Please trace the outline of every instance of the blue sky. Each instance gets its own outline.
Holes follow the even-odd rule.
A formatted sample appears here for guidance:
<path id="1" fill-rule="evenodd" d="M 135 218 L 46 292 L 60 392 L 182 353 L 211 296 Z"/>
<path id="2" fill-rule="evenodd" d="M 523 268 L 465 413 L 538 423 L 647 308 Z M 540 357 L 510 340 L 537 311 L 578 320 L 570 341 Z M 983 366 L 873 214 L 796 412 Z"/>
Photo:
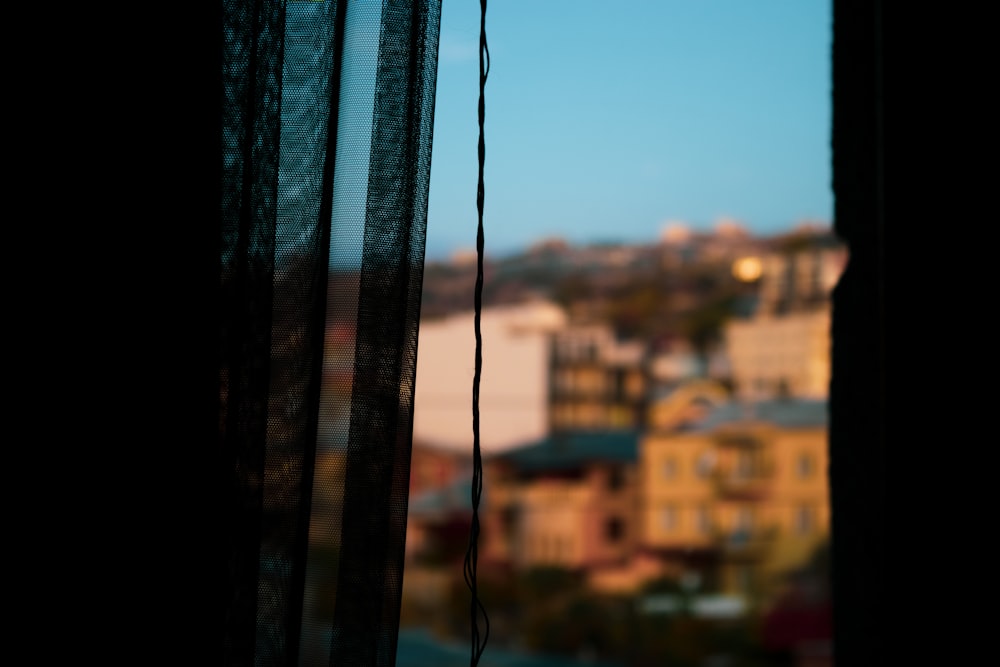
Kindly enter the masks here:
<path id="1" fill-rule="evenodd" d="M 666 221 L 682 221 L 695 228 L 707 228 L 720 218 L 734 218 L 760 234 L 787 229 L 804 220 L 828 222 L 832 219 L 830 152 L 831 92 L 830 56 L 832 21 L 830 0 L 631 0 L 615 3 L 586 0 L 492 0 L 486 22 L 492 64 L 486 91 L 486 253 L 506 254 L 545 236 L 560 236 L 577 243 L 654 241 Z M 427 243 L 428 259 L 440 258 L 459 248 L 475 247 L 476 213 L 479 3 L 474 0 L 443 0 Z"/>

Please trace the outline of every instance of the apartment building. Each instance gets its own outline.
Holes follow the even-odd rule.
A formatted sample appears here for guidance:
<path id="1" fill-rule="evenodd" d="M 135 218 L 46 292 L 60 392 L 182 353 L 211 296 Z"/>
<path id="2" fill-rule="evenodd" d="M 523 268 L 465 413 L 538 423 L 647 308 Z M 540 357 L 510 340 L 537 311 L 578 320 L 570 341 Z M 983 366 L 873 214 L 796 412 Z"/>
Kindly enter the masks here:
<path id="1" fill-rule="evenodd" d="M 825 401 L 781 400 L 753 403 L 728 402 L 713 409 L 703 421 L 680 430 L 648 432 L 640 443 L 640 512 L 641 552 L 657 556 L 664 565 L 664 572 L 675 575 L 694 570 L 720 590 L 752 599 L 766 598 L 774 589 L 781 574 L 800 566 L 829 535 L 829 513 L 826 406 Z"/>
<path id="2" fill-rule="evenodd" d="M 549 424 L 551 432 L 566 432 L 582 430 L 641 429 L 644 421 L 648 377 L 645 345 L 636 341 L 624 342 L 617 340 L 611 328 L 605 325 L 579 325 L 556 331 L 552 337 L 548 382 L 549 392 Z"/>
<path id="3" fill-rule="evenodd" d="M 634 431 L 556 433 L 541 440 L 491 458 L 486 468 L 486 509 L 484 513 L 484 543 L 480 550 L 482 561 L 523 570 L 538 567 L 558 567 L 578 571 L 626 563 L 631 556 L 639 536 L 636 520 L 638 483 L 637 456 L 638 433 Z"/>

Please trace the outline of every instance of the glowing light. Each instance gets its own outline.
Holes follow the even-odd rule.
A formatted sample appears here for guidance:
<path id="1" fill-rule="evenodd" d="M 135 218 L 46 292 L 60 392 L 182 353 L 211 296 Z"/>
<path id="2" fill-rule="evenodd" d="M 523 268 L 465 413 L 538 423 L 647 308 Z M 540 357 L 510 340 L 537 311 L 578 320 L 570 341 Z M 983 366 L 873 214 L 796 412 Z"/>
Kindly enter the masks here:
<path id="1" fill-rule="evenodd" d="M 745 257 L 734 262 L 732 269 L 733 275 L 739 280 L 745 282 L 752 282 L 760 278 L 762 271 L 762 261 L 757 257 Z"/>

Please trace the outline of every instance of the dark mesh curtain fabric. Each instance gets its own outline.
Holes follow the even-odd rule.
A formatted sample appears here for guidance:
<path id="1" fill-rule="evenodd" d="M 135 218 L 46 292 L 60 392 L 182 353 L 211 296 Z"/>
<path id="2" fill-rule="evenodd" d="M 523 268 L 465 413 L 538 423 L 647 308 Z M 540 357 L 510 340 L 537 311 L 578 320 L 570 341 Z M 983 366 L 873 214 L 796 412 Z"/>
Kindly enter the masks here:
<path id="1" fill-rule="evenodd" d="M 223 3 L 222 155 L 220 338 L 220 482 L 224 491 L 224 648 L 226 665 L 393 665 L 395 658 L 401 592 L 418 322 L 424 251 L 440 6 L 440 0 L 322 1 L 230 0 Z"/>

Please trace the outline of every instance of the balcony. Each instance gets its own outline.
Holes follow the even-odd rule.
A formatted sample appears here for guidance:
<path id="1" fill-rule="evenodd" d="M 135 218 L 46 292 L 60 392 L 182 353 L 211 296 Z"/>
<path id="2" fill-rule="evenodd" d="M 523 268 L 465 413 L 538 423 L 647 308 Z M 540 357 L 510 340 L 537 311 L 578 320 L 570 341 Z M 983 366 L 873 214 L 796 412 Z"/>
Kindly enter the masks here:
<path id="1" fill-rule="evenodd" d="M 717 496 L 723 499 L 757 501 L 766 499 L 770 493 L 774 471 L 774 464 L 769 461 L 758 462 L 748 469 L 737 468 L 733 469 L 721 468 L 714 472 L 711 479 Z"/>

